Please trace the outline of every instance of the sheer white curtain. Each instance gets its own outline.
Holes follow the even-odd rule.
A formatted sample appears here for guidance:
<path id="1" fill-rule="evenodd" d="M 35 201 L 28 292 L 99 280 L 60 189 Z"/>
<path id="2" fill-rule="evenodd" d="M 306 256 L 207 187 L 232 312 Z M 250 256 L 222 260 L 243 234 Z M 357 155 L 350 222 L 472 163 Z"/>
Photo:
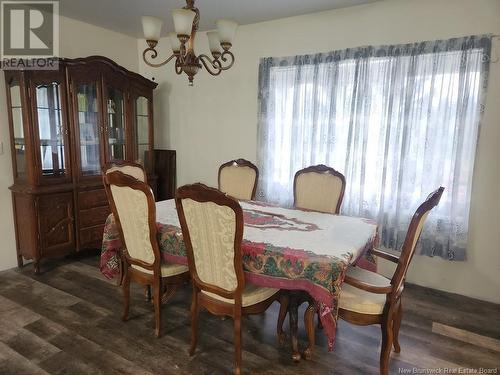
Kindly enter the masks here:
<path id="1" fill-rule="evenodd" d="M 258 198 L 291 206 L 293 199 L 293 177 L 296 171 L 306 166 L 324 163 L 345 174 L 347 183 L 342 214 L 374 218 L 380 223 L 381 245 L 398 250 L 404 240 L 410 219 L 416 208 L 430 192 L 443 185 L 446 190 L 440 205 L 430 215 L 420 242 L 420 251 L 424 254 L 458 260 L 465 259 L 472 177 L 482 103 L 487 80 L 491 40 L 490 36 L 475 36 L 448 40 L 396 46 L 366 47 L 323 54 L 261 60 L 259 83 L 259 164 L 261 175 Z"/>

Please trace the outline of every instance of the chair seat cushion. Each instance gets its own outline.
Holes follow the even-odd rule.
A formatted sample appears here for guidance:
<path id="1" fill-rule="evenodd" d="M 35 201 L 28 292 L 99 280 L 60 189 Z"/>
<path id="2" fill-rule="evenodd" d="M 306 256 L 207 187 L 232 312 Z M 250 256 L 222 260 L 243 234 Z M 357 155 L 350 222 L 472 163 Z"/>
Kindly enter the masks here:
<path id="1" fill-rule="evenodd" d="M 368 292 L 347 284 L 348 283 L 343 283 L 340 295 L 339 308 L 357 313 L 377 315 L 382 314 L 386 299 L 386 294 L 379 294 Z M 390 280 L 383 276 L 358 267 L 349 267 L 346 275 L 364 282 L 378 286 L 390 286 Z"/>
<path id="2" fill-rule="evenodd" d="M 242 295 L 242 307 L 254 305 L 267 299 L 277 293 L 279 289 L 270 288 L 264 287 L 260 287 L 250 283 L 246 283 L 246 285 Z M 234 304 L 234 300 L 225 298 L 213 293 L 205 291 L 201 291 L 210 297 L 229 304 Z"/>
<path id="3" fill-rule="evenodd" d="M 161 275 L 162 277 L 166 277 L 178 275 L 188 271 L 188 266 L 180 264 L 166 263 L 162 263 L 161 266 Z M 131 267 L 145 273 L 149 274 L 153 274 L 153 270 L 148 270 L 136 265 L 131 265 Z"/>

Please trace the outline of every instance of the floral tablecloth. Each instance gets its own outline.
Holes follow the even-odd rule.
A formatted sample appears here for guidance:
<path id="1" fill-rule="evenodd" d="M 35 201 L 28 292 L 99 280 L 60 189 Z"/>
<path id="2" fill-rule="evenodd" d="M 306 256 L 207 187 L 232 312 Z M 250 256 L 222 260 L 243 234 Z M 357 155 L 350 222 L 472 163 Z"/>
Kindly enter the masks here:
<path id="1" fill-rule="evenodd" d="M 333 347 L 335 335 L 338 301 L 344 276 L 348 265 L 354 263 L 372 270 L 377 267 L 368 252 L 377 242 L 377 224 L 367 219 L 327 214 L 303 210 L 283 208 L 255 201 L 240 201 L 244 214 L 243 266 L 246 280 L 257 285 L 290 290 L 303 290 L 308 292 L 318 305 L 323 326 L 328 337 L 330 351 Z M 173 199 L 157 203 L 158 239 L 163 260 L 172 263 L 187 264 L 186 252 Z M 121 245 L 112 214 L 105 223 L 101 257 L 101 271 L 106 277 L 111 278 L 119 274 L 119 260 L 118 253 Z"/>

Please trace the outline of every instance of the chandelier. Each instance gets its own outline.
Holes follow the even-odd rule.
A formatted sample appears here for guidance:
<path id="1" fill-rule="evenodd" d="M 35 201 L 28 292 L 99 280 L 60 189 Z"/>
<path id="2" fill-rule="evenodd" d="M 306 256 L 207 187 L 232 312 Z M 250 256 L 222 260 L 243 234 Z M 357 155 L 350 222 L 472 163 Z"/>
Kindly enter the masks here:
<path id="1" fill-rule="evenodd" d="M 181 9 L 174 9 L 172 13 L 175 28 L 175 32 L 169 33 L 169 37 L 173 53 L 165 61 L 156 63 L 148 60 L 148 54 L 153 61 L 158 55 L 156 48 L 160 37 L 162 25 L 162 20 L 156 17 L 142 16 L 142 22 L 144 34 L 148 47 L 143 52 L 143 59 L 146 64 L 152 67 L 160 67 L 174 60 L 174 69 L 178 75 L 185 73 L 188 77 L 189 83 L 192 87 L 194 77 L 203 66 L 211 75 L 216 76 L 229 69 L 233 66 L 235 58 L 230 50 L 237 26 L 234 21 L 223 19 L 216 21 L 217 31 L 207 32 L 209 47 L 212 58 L 204 54 L 196 55 L 194 51 L 194 43 L 200 17 L 199 10 L 194 5 L 195 0 L 186 0 L 187 5 Z"/>

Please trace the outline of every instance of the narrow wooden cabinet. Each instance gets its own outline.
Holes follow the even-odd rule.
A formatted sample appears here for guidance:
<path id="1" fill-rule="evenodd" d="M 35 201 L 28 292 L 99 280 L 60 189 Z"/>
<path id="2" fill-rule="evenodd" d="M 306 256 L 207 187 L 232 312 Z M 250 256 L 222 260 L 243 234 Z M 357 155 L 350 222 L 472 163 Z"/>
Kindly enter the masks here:
<path id="1" fill-rule="evenodd" d="M 59 70 L 45 71 L 5 71 L 14 179 L 14 183 L 10 188 L 12 192 L 16 230 L 18 265 L 23 266 L 23 259 L 34 259 L 35 272 L 39 272 L 41 258 L 56 257 L 84 249 L 100 247 L 105 219 L 110 212 L 102 183 L 101 168 L 108 162 L 124 160 L 136 161 L 144 165 L 148 173 L 148 180 L 156 192 L 153 153 L 153 91 L 157 84 L 137 74 L 126 70 L 107 58 L 95 56 L 81 59 L 59 59 Z"/>
<path id="2" fill-rule="evenodd" d="M 158 201 L 171 199 L 175 197 L 176 185 L 176 150 L 170 150 L 154 149 L 154 162 L 155 172 L 157 179 L 157 194 L 156 196 Z"/>

